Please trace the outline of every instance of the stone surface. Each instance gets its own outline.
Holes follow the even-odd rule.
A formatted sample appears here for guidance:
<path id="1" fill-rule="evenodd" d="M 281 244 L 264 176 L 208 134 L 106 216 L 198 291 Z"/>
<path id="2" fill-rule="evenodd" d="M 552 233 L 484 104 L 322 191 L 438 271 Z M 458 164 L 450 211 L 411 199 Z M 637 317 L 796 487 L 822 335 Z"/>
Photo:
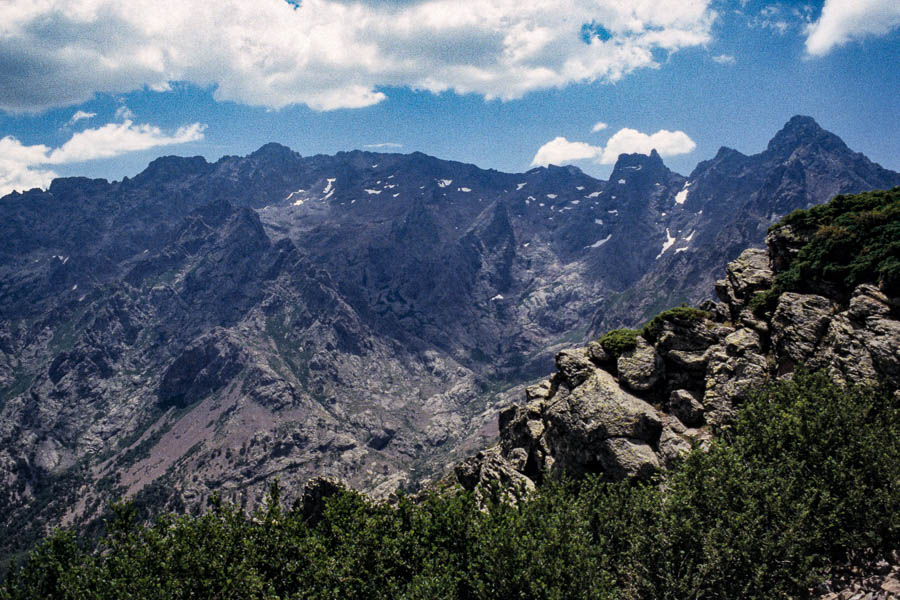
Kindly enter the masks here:
<path id="1" fill-rule="evenodd" d="M 685 425 L 693 427 L 702 424 L 703 420 L 704 407 L 700 402 L 696 394 L 684 389 L 679 389 L 672 392 L 669 398 L 668 405 L 670 412 L 676 416 Z"/>
<path id="2" fill-rule="evenodd" d="M 644 391 L 651 389 L 665 375 L 665 367 L 661 357 L 654 347 L 647 343 L 642 337 L 638 337 L 637 346 L 633 349 L 622 353 L 617 362 L 617 371 L 620 379 L 624 385 L 633 390 Z"/>

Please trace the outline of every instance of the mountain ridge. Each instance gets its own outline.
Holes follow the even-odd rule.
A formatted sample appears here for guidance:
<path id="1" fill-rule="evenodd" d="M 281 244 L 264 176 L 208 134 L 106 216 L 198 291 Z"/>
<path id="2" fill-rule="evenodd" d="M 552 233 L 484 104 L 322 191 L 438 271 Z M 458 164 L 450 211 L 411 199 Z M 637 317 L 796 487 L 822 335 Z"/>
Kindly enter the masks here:
<path id="1" fill-rule="evenodd" d="M 508 174 L 417 154 L 344 153 L 303 158 L 284 146 L 268 145 L 247 157 L 158 159 L 136 177 L 112 183 L 82 178 L 56 179 L 46 192 L 34 190 L 0 199 L 0 333 L 0 470 L 6 526 L 16 526 L 35 506 L 34 530 L 58 519 L 88 519 L 110 494 L 147 492 L 184 505 L 202 504 L 213 490 L 249 506 L 260 500 L 274 475 L 296 489 L 311 474 L 332 474 L 382 496 L 436 474 L 447 462 L 497 436 L 495 412 L 518 397 L 524 385 L 546 374 L 557 351 L 614 324 L 634 324 L 660 309 L 709 293 L 701 289 L 738 249 L 759 242 L 772 214 L 827 200 L 826 191 L 900 181 L 900 175 L 879 169 L 849 153 L 824 154 L 806 145 L 782 162 L 722 153 L 688 178 L 668 170 L 658 155 L 623 155 L 613 170 L 617 178 L 604 183 L 568 166 Z"/>

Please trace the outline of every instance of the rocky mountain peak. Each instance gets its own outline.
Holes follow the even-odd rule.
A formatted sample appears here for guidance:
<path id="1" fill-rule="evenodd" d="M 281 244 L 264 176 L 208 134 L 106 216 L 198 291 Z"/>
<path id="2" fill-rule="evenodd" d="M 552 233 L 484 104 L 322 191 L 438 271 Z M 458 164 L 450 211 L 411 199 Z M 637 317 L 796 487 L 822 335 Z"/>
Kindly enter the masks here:
<path id="1" fill-rule="evenodd" d="M 649 155 L 639 153 L 627 154 L 621 154 L 618 158 L 610 177 L 610 183 L 616 183 L 623 179 L 638 177 L 642 181 L 653 183 L 664 180 L 672 173 L 665 165 L 656 149 L 653 149 Z"/>
<path id="2" fill-rule="evenodd" d="M 131 182 L 138 184 L 149 181 L 154 181 L 158 182 L 169 181 L 190 175 L 204 172 L 210 169 L 211 165 L 201 156 L 188 157 L 170 156 L 164 156 L 154 160 L 140 173 Z"/>
<path id="3" fill-rule="evenodd" d="M 283 145 L 273 142 L 271 142 L 264 145 L 254 152 L 250 154 L 248 158 L 259 159 L 282 161 L 295 160 L 301 158 L 300 154 Z"/>
<path id="4" fill-rule="evenodd" d="M 779 132 L 770 141 L 767 148 L 768 152 L 772 153 L 778 156 L 788 156 L 801 147 L 813 147 L 817 146 L 827 151 L 834 152 L 851 152 L 844 142 L 836 135 L 825 130 L 811 117 L 798 115 L 791 118 Z"/>

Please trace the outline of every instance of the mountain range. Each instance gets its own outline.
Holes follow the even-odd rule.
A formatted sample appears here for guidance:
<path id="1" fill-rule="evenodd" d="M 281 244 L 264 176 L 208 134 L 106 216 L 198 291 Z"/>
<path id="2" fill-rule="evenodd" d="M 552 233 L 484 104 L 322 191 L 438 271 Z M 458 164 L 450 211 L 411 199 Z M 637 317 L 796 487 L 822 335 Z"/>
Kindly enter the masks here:
<path id="1" fill-rule="evenodd" d="M 706 299 L 727 264 L 748 246 L 761 246 L 768 226 L 794 209 L 811 207 L 839 194 L 900 186 L 900 175 L 873 163 L 807 117 L 793 117 L 760 154 L 747 156 L 725 147 L 686 177 L 670 171 L 657 153 L 621 155 L 608 181 L 594 179 L 574 167 L 547 167 L 513 175 L 427 156 L 357 152 L 305 157 L 272 143 L 245 157 L 157 159 L 136 177 L 116 182 L 78 178 L 56 179 L 48 188 L 0 198 L 0 506 L 7 538 L 51 524 L 80 522 L 94 518 L 112 496 L 135 494 L 162 509 L 199 507 L 213 493 L 253 507 L 275 477 L 297 493 L 312 475 L 333 474 L 378 497 L 440 475 L 446 464 L 497 437 L 496 414 L 533 382 L 552 370 L 557 350 L 586 342 L 612 327 L 637 325 L 666 307 Z"/>

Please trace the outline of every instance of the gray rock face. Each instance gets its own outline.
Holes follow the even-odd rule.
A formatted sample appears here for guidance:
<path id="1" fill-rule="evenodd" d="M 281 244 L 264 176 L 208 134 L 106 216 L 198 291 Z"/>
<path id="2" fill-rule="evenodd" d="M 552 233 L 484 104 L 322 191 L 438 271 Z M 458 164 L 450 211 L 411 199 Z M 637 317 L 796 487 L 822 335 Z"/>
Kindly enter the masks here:
<path id="1" fill-rule="evenodd" d="M 651 389 L 665 375 L 665 367 L 662 359 L 654 347 L 647 343 L 644 339 L 639 337 L 636 348 L 625 352 L 620 356 L 617 362 L 617 368 L 620 381 L 629 388 L 636 391 L 645 391 Z"/>
<path id="2" fill-rule="evenodd" d="M 823 296 L 787 292 L 781 295 L 772 320 L 775 329 L 772 337 L 779 358 L 786 359 L 795 363 L 807 363 L 814 357 L 818 344 L 827 330 L 836 308 L 833 302 Z"/>
<path id="3" fill-rule="evenodd" d="M 492 449 L 489 459 L 481 455 L 471 466 L 457 470 L 457 478 L 468 489 L 476 489 L 491 482 L 514 482 L 521 487 L 521 476 L 538 485 L 548 474 L 565 473 L 575 477 L 597 472 L 612 480 L 647 476 L 674 463 L 697 442 L 702 449 L 715 431 L 729 424 L 739 406 L 768 382 L 789 374 L 801 364 L 813 369 L 825 368 L 837 382 L 856 383 L 883 381 L 900 388 L 900 321 L 894 318 L 896 301 L 886 297 L 876 285 L 859 285 L 845 306 L 818 294 L 783 293 L 772 316 L 757 317 L 747 307 L 754 294 L 772 285 L 774 275 L 769 254 L 751 249 L 730 265 L 716 290 L 726 304 L 705 303 L 704 312 L 674 311 L 639 336 L 634 349 L 624 352 L 616 361 L 597 344 L 557 353 L 557 372 L 548 379 L 526 389 L 526 404 L 509 406 L 500 414 L 500 443 Z M 788 268 L 793 255 L 787 249 L 800 242 L 786 235 L 776 248 L 782 268 Z"/>
<path id="4" fill-rule="evenodd" d="M 670 412 L 674 415 L 684 424 L 688 426 L 697 426 L 702 424 L 703 420 L 704 406 L 700 402 L 697 395 L 687 390 L 674 390 L 669 397 L 668 405 Z"/>

